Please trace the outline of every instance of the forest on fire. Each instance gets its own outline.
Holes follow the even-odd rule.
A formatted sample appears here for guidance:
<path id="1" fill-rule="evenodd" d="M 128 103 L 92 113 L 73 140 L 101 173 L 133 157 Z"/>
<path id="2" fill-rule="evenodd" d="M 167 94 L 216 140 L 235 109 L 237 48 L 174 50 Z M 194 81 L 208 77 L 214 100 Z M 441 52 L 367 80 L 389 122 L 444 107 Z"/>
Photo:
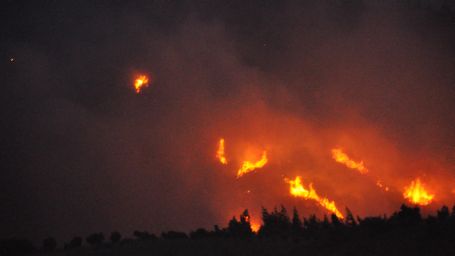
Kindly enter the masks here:
<path id="1" fill-rule="evenodd" d="M 230 220 L 227 227 L 221 228 L 216 224 L 212 230 L 200 228 L 188 233 L 173 231 L 163 232 L 160 236 L 144 231 L 133 231 L 133 238 L 122 236 L 117 230 L 107 236 L 102 233 L 93 233 L 84 238 L 78 236 L 60 245 L 53 237 L 45 238 L 37 248 L 31 241 L 24 239 L 9 239 L 0 241 L 0 255 L 103 255 L 107 254 L 120 255 L 455 255 L 455 205 L 451 210 L 446 206 L 441 207 L 435 215 L 422 216 L 419 207 L 412 207 L 404 205 L 390 216 L 356 217 L 346 208 L 346 218 L 341 220 L 334 214 L 320 218 L 315 215 L 301 217 L 295 207 L 291 213 L 283 206 L 272 210 L 262 209 L 262 224 L 258 231 L 253 231 L 248 210 Z"/>

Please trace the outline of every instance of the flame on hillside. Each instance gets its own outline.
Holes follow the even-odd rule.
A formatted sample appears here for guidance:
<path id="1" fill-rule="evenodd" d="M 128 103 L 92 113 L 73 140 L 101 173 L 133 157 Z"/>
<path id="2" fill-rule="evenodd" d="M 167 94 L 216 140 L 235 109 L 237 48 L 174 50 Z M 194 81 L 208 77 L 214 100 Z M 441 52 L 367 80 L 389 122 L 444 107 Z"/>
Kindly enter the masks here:
<path id="1" fill-rule="evenodd" d="M 249 161 L 244 161 L 241 167 L 238 171 L 237 174 L 237 178 L 239 178 L 246 174 L 251 172 L 259 168 L 260 168 L 264 167 L 267 163 L 268 162 L 267 153 L 266 151 L 263 151 L 261 158 L 261 159 L 255 162 Z"/>
<path id="2" fill-rule="evenodd" d="M 414 204 L 425 206 L 431 203 L 435 196 L 435 195 L 429 193 L 421 182 L 419 178 L 415 179 L 417 180 L 412 181 L 410 185 L 404 188 L 404 192 L 403 195 L 405 199 Z"/>
<path id="3" fill-rule="evenodd" d="M 301 197 L 301 198 L 314 200 L 319 203 L 319 204 L 330 212 L 334 213 L 338 218 L 343 219 L 344 219 L 344 217 L 342 213 L 338 210 L 334 201 L 331 201 L 324 197 L 320 197 L 315 190 L 312 185 L 312 183 L 310 183 L 308 188 L 305 188 L 302 183 L 301 178 L 300 176 L 297 176 L 294 180 L 290 180 L 286 179 L 285 181 L 290 184 L 290 194 L 296 197 Z"/>
<path id="4" fill-rule="evenodd" d="M 222 138 L 219 140 L 218 147 L 216 154 L 216 158 L 219 159 L 220 163 L 225 164 L 227 164 L 228 163 L 226 158 L 225 155 L 225 142 L 224 138 Z"/>
<path id="5" fill-rule="evenodd" d="M 332 152 L 332 157 L 336 162 L 344 164 L 348 168 L 356 170 L 362 174 L 364 174 L 368 173 L 368 170 L 364 165 L 363 161 L 358 162 L 351 159 L 342 149 L 338 148 L 334 148 L 331 152 Z"/>

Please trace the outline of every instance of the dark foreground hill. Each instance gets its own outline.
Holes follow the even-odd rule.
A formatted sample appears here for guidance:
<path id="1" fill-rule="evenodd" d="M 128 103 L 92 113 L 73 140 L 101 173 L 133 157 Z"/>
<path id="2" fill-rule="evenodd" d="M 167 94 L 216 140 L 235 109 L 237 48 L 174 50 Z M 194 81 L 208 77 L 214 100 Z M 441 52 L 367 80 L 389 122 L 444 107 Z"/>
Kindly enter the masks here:
<path id="1" fill-rule="evenodd" d="M 79 255 L 83 256 L 88 255 L 119 255 L 123 256 L 160 255 L 166 256 L 177 255 L 221 255 L 243 256 L 262 255 L 371 255 L 455 255 L 455 245 L 453 240 L 447 239 L 436 241 L 414 240 L 414 239 L 394 237 L 394 238 L 386 238 L 364 237 L 366 238 L 355 240 L 345 240 L 341 242 L 335 240 L 331 241 L 315 240 L 310 241 L 298 240 L 262 239 L 241 240 L 237 239 L 203 239 L 199 240 L 183 239 L 170 241 L 166 240 L 151 241 L 143 242 L 137 241 L 125 246 L 115 246 L 102 248 L 94 250 L 90 248 L 81 248 L 70 252 L 66 251 L 55 252 L 47 255 Z"/>
<path id="2" fill-rule="evenodd" d="M 114 231 L 110 236 L 110 241 L 106 241 L 104 234 L 100 233 L 91 234 L 84 239 L 76 237 L 59 248 L 55 239 L 46 237 L 41 247 L 36 248 L 26 240 L 2 240 L 0 246 L 0 255 L 72 255 L 76 256 L 95 255 L 166 255 L 233 255 L 237 256 L 266 255 L 455 255 L 455 206 L 451 213 L 447 207 L 443 207 L 438 211 L 436 216 L 429 216 L 422 218 L 419 207 L 408 207 L 403 205 L 400 210 L 388 217 L 378 217 L 356 218 L 347 210 L 346 219 L 340 220 L 334 214 L 329 218 L 325 217 L 321 220 L 313 216 L 301 219 L 295 209 L 290 218 L 285 208 L 269 212 L 263 208 L 262 218 L 263 223 L 258 232 L 253 232 L 250 225 L 250 217 L 247 210 L 239 216 L 239 221 L 235 217 L 229 222 L 227 227 L 221 229 L 216 226 L 210 231 L 203 229 L 199 229 L 188 234 L 172 231 L 163 233 L 158 237 L 145 231 L 134 231 L 134 239 L 122 239 L 120 233 Z"/>

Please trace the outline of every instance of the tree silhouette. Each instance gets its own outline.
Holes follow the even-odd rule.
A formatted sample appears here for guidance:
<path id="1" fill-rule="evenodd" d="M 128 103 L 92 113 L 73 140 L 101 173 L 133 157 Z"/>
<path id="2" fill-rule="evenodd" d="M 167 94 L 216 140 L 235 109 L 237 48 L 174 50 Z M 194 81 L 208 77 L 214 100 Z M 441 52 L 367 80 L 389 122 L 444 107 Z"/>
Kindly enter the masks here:
<path id="1" fill-rule="evenodd" d="M 51 237 L 47 237 L 49 238 L 44 239 L 42 245 L 42 247 L 43 251 L 48 252 L 54 251 L 56 249 L 57 245 L 57 243 L 55 239 Z"/>
<path id="2" fill-rule="evenodd" d="M 400 207 L 400 211 L 395 213 L 391 216 L 390 221 L 395 224 L 399 225 L 403 227 L 408 227 L 416 225 L 420 223 L 422 219 L 420 212 L 420 208 L 418 207 L 409 207 L 404 204 Z"/>
<path id="3" fill-rule="evenodd" d="M 77 248 L 82 246 L 82 241 L 84 240 L 80 237 L 77 236 L 73 238 L 72 239 L 69 243 L 70 244 L 66 244 L 65 242 L 64 249 L 66 249 L 64 250 L 71 249 Z"/>
<path id="4" fill-rule="evenodd" d="M 104 234 L 102 233 L 94 233 L 90 235 L 86 238 L 87 243 L 91 245 L 92 246 L 97 246 L 101 245 L 104 241 Z"/>
<path id="5" fill-rule="evenodd" d="M 163 232 L 161 235 L 162 238 L 165 239 L 171 240 L 180 239 L 186 239 L 188 238 L 187 234 L 183 232 L 173 231 L 169 231 L 167 232 Z"/>
<path id="6" fill-rule="evenodd" d="M 212 236 L 212 234 L 210 232 L 203 228 L 200 228 L 194 231 L 190 232 L 190 238 L 195 239 L 202 239 L 207 238 Z"/>
<path id="7" fill-rule="evenodd" d="M 295 236 L 301 236 L 303 232 L 303 224 L 299 216 L 297 209 L 294 206 L 293 210 L 292 225 L 291 231 L 292 229 L 292 235 Z"/>
<path id="8" fill-rule="evenodd" d="M 291 222 L 288 215 L 287 216 L 287 211 L 283 205 L 279 211 L 275 207 L 274 211 L 270 213 L 264 207 L 262 210 L 263 225 L 260 230 L 259 234 L 262 236 L 278 237 L 287 238 L 291 233 Z"/>
<path id="9" fill-rule="evenodd" d="M 450 216 L 449 209 L 446 205 L 442 206 L 440 210 L 437 211 L 437 217 L 439 221 L 444 221 L 448 220 L 449 216 Z"/>
<path id="10" fill-rule="evenodd" d="M 122 237 L 120 233 L 116 231 L 115 231 L 111 233 L 110 239 L 113 244 L 118 243 L 121 239 Z"/>
<path id="11" fill-rule="evenodd" d="M 138 240 L 150 240 L 157 239 L 157 237 L 153 234 L 151 234 L 146 231 L 134 231 L 133 234 Z"/>
<path id="12" fill-rule="evenodd" d="M 239 220 L 238 222 L 235 216 L 229 221 L 228 225 L 227 232 L 230 237 L 249 237 L 253 235 L 253 233 L 250 224 L 250 216 L 247 209 L 239 216 Z"/>
<path id="13" fill-rule="evenodd" d="M 0 255 L 27 255 L 35 251 L 35 247 L 33 246 L 32 242 L 26 239 L 18 239 L 14 238 L 12 239 L 0 240 Z"/>
<path id="14" fill-rule="evenodd" d="M 345 224 L 349 227 L 354 227 L 358 224 L 357 223 L 352 213 L 349 208 L 346 208 L 346 213 Z"/>

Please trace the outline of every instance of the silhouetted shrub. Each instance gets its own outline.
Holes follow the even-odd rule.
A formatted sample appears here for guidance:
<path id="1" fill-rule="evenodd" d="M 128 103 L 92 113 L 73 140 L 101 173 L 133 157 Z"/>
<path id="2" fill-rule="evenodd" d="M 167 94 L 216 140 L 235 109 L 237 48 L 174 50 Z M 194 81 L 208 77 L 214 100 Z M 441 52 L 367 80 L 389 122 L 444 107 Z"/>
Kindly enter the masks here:
<path id="1" fill-rule="evenodd" d="M 90 235 L 86 238 L 87 243 L 91 245 L 92 246 L 97 246 L 101 245 L 104 241 L 104 234 L 102 233 L 94 233 Z"/>
<path id="2" fill-rule="evenodd" d="M 437 217 L 439 221 L 446 221 L 449 217 L 450 216 L 449 209 L 447 206 L 442 206 L 440 210 L 437 211 Z"/>
<path id="3" fill-rule="evenodd" d="M 0 255 L 22 255 L 29 254 L 35 251 L 35 249 L 31 241 L 24 239 L 18 239 L 14 238 L 12 239 L 0 240 Z"/>
<path id="4" fill-rule="evenodd" d="M 349 208 L 346 208 L 346 217 L 344 223 L 349 227 L 354 227 L 358 224 L 357 223 L 352 213 Z"/>
<path id="5" fill-rule="evenodd" d="M 291 228 L 291 231 L 293 236 L 296 237 L 303 235 L 303 224 L 299 216 L 297 209 L 294 206 L 293 213 Z"/>
<path id="6" fill-rule="evenodd" d="M 153 234 L 151 234 L 146 231 L 134 231 L 133 234 L 138 240 L 153 240 L 158 238 Z"/>
<path id="7" fill-rule="evenodd" d="M 292 225 L 291 227 L 291 222 L 287 214 L 287 211 L 283 205 L 279 212 L 276 207 L 273 212 L 269 213 L 265 208 L 262 209 L 262 213 L 263 225 L 260 229 L 259 234 L 261 236 L 279 236 L 283 238 L 288 237 L 291 233 Z"/>
<path id="8" fill-rule="evenodd" d="M 201 228 L 198 229 L 194 231 L 190 232 L 190 238 L 195 239 L 201 239 L 210 237 L 213 235 L 210 232 L 205 229 Z"/>
<path id="9" fill-rule="evenodd" d="M 167 231 L 169 232 L 163 232 L 161 235 L 162 238 L 165 239 L 173 240 L 174 239 L 185 239 L 189 237 L 183 232 L 171 231 Z"/>
<path id="10" fill-rule="evenodd" d="M 74 237 L 70 242 L 71 249 L 72 248 L 77 248 L 82 246 L 82 238 L 80 237 Z"/>
<path id="11" fill-rule="evenodd" d="M 116 231 L 115 231 L 111 233 L 110 239 L 112 243 L 118 243 L 121 239 L 122 237 L 120 233 Z"/>
<path id="12" fill-rule="evenodd" d="M 366 217 L 368 218 L 360 219 L 359 217 L 359 225 L 363 231 L 366 231 L 369 235 L 383 233 L 387 228 L 387 221 L 385 218 L 377 217 Z"/>
<path id="13" fill-rule="evenodd" d="M 42 245 L 42 250 L 46 252 L 50 252 L 55 250 L 57 246 L 57 243 L 55 239 L 51 237 L 47 237 L 49 238 L 44 239 Z"/>
<path id="14" fill-rule="evenodd" d="M 234 237 L 249 237 L 253 235 L 252 229 L 251 228 L 250 221 L 251 217 L 249 215 L 248 210 L 245 210 L 240 216 L 239 215 L 240 219 L 238 222 L 235 216 L 229 221 L 227 231 L 229 236 Z"/>
<path id="15" fill-rule="evenodd" d="M 418 207 L 409 207 L 403 204 L 400 208 L 400 211 L 393 214 L 390 219 L 390 223 L 397 224 L 403 227 L 411 227 L 415 226 L 421 222 L 422 218 L 421 219 L 420 208 Z"/>

